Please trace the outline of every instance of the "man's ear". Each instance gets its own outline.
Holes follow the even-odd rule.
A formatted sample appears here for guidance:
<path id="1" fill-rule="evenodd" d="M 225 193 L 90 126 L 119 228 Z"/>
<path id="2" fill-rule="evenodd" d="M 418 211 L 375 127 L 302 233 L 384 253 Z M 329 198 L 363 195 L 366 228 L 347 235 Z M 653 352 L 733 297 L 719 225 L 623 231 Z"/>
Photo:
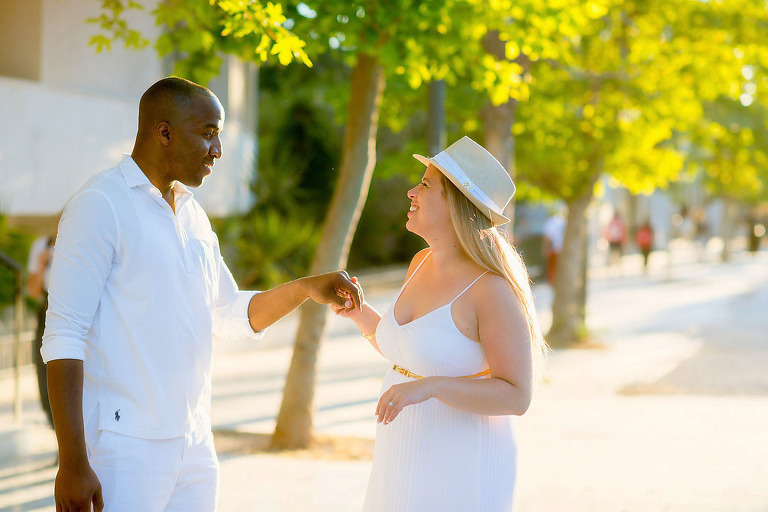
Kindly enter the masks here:
<path id="1" fill-rule="evenodd" d="M 162 122 L 157 125 L 157 134 L 161 144 L 165 146 L 169 145 L 171 141 L 171 127 L 169 123 L 165 121 Z"/>

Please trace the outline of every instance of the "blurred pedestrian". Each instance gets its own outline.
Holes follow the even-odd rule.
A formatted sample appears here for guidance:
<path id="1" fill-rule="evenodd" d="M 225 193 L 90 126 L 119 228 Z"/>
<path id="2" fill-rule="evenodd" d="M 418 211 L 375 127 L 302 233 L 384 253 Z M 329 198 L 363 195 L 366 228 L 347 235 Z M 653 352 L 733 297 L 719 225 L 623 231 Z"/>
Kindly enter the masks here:
<path id="1" fill-rule="evenodd" d="M 679 237 L 689 242 L 694 241 L 696 234 L 696 225 L 695 212 L 684 205 L 681 208 L 680 212 Z"/>
<path id="2" fill-rule="evenodd" d="M 547 280 L 551 286 L 554 286 L 559 254 L 562 252 L 566 223 L 565 219 L 562 212 L 558 211 L 547 218 L 543 230 L 543 250 L 546 267 L 546 272 Z"/>
<path id="3" fill-rule="evenodd" d="M 36 329 L 32 345 L 32 359 L 35 365 L 39 395 L 41 406 L 48 420 L 50 426 L 53 427 L 53 423 L 48 395 L 46 367 L 40 352 L 45 324 L 45 318 L 48 305 L 48 286 L 54 245 L 56 237 L 55 233 L 39 237 L 31 244 L 27 265 L 27 282 L 26 286 L 27 296 L 37 302 Z"/>
<path id="4" fill-rule="evenodd" d="M 116 512 L 210 512 L 216 509 L 219 464 L 214 450 L 209 413 L 210 407 L 212 332 L 225 339 L 258 338 L 266 328 L 309 298 L 323 304 L 334 302 L 342 308 L 358 308 L 362 300 L 359 288 L 341 271 L 295 280 L 265 292 L 240 291 L 221 256 L 217 238 L 206 215 L 187 187 L 199 187 L 222 155 L 220 135 L 225 115 L 218 98 L 210 90 L 181 78 L 165 78 L 152 85 L 140 99 L 138 132 L 133 152 L 113 168 L 96 175 L 69 201 L 60 220 L 50 280 L 50 302 L 41 354 L 48 365 L 49 390 L 61 461 L 55 483 L 56 510 L 88 510 Z"/>
<path id="5" fill-rule="evenodd" d="M 626 237 L 626 225 L 617 210 L 605 230 L 605 238 L 608 242 L 609 246 L 609 266 L 617 268 L 621 274 L 621 265 Z"/>
<path id="6" fill-rule="evenodd" d="M 546 348 L 538 323 L 525 264 L 497 227 L 509 221 L 502 213 L 516 189 L 504 168 L 483 148 L 466 136 L 433 158 L 413 155 L 427 167 L 420 183 L 407 192 L 411 205 L 405 228 L 423 238 L 429 247 L 414 256 L 399 296 L 383 317 L 366 302 L 359 311 L 345 312 L 332 305 L 333 310 L 353 320 L 375 348 L 394 365 L 385 376 L 376 412 L 378 419 L 373 465 L 364 506 L 366 512 L 445 510 L 511 511 L 516 473 L 516 448 L 511 417 L 526 412 Z"/>
<path id="7" fill-rule="evenodd" d="M 706 222 L 705 213 L 702 208 L 697 208 L 694 214 L 694 219 L 693 221 L 694 225 L 693 230 L 697 259 L 699 262 L 703 261 L 706 253 L 706 248 L 709 237 L 709 228 Z"/>
<path id="8" fill-rule="evenodd" d="M 643 257 L 643 272 L 647 274 L 648 268 L 649 257 L 653 248 L 654 238 L 654 232 L 650 223 L 647 219 L 637 230 L 635 236 L 635 241 Z"/>

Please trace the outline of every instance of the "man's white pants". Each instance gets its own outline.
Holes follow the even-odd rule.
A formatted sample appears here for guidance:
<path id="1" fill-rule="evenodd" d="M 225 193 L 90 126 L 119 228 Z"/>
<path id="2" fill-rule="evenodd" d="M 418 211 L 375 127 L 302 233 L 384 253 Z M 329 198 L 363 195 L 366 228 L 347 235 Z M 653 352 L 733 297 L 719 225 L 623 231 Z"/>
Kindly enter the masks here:
<path id="1" fill-rule="evenodd" d="M 194 432 L 179 438 L 157 440 L 136 438 L 104 430 L 96 430 L 95 425 L 87 425 L 85 430 L 89 462 L 101 482 L 105 512 L 213 512 L 216 508 L 219 478 L 219 465 L 215 452 L 211 431 Z M 88 423 L 97 423 L 93 419 Z"/>

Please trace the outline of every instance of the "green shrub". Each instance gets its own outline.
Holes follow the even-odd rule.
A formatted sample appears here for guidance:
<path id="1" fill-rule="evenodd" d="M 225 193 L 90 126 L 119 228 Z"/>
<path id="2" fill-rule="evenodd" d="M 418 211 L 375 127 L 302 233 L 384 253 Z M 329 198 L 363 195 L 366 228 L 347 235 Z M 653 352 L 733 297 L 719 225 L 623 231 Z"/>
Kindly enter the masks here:
<path id="1" fill-rule="evenodd" d="M 268 289 L 287 281 L 306 275 L 320 237 L 320 231 L 314 222 L 283 215 L 273 210 L 259 212 L 253 212 L 248 215 L 223 219 L 214 224 L 219 234 L 223 254 L 240 286 L 245 289 Z"/>
<path id="2" fill-rule="evenodd" d="M 0 214 L 0 251 L 6 256 L 10 258 L 23 268 L 25 268 L 27 259 L 33 236 L 27 232 L 9 227 L 6 216 Z M 15 298 L 16 281 L 13 271 L 0 263 L 0 307 L 12 304 Z"/>
<path id="3" fill-rule="evenodd" d="M 395 175 L 385 179 L 374 179 L 371 185 L 368 198 L 357 228 L 350 252 L 349 267 L 359 269 L 409 262 L 413 255 L 427 245 L 422 239 L 405 228 L 410 202 L 405 193 L 414 185 L 405 175 Z"/>

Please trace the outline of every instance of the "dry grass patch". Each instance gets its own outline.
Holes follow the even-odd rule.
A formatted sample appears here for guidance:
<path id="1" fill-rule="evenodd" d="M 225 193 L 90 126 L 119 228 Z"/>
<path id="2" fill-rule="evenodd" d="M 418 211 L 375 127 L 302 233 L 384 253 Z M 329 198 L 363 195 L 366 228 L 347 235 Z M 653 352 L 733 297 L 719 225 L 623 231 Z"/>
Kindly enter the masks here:
<path id="1" fill-rule="evenodd" d="M 294 450 L 278 450 L 271 447 L 271 434 L 241 432 L 225 430 L 214 430 L 214 440 L 217 452 L 222 455 L 236 455 L 265 454 L 277 455 L 300 458 L 332 460 L 372 460 L 374 443 L 373 439 L 339 436 L 333 436 L 316 434 L 309 448 Z"/>

